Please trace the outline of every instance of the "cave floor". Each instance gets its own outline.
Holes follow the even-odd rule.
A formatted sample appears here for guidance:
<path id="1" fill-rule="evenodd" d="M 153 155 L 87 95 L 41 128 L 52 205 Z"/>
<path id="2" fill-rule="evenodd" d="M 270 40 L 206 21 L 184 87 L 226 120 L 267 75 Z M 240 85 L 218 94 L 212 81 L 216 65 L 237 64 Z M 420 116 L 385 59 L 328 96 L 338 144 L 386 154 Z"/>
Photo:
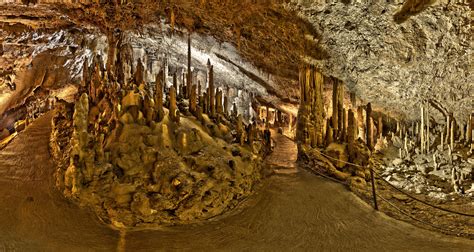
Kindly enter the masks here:
<path id="1" fill-rule="evenodd" d="M 149 230 L 120 232 L 112 229 L 100 222 L 91 211 L 80 208 L 75 204 L 64 199 L 54 187 L 53 171 L 54 167 L 48 152 L 51 114 L 47 114 L 36 121 L 16 138 L 10 145 L 0 152 L 0 249 L 24 251 L 86 251 L 94 250 L 117 251 L 182 250 L 314 250 L 405 251 L 410 250 L 433 251 L 472 251 L 474 241 L 448 236 L 417 228 L 409 224 L 394 220 L 374 210 L 341 185 L 328 181 L 302 170 L 295 173 L 274 175 L 265 180 L 255 193 L 231 213 L 200 224 L 162 228 L 158 230 Z M 286 150 L 291 144 L 287 142 L 279 147 Z"/>

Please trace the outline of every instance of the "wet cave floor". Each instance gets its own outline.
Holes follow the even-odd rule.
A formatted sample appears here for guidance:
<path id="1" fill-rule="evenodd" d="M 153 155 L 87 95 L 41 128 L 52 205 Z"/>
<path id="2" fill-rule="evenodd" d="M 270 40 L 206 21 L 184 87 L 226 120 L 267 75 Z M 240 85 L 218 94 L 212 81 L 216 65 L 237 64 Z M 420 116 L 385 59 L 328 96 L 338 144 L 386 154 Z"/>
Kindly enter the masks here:
<path id="1" fill-rule="evenodd" d="M 374 210 L 341 185 L 323 179 L 301 169 L 287 160 L 293 160 L 295 147 L 281 136 L 275 136 L 276 146 L 274 154 L 269 157 L 268 163 L 277 169 L 290 172 L 279 172 L 265 180 L 255 193 L 229 214 L 198 224 L 162 228 L 158 230 L 126 231 L 113 230 L 100 222 L 92 212 L 64 199 L 54 187 L 54 167 L 48 151 L 51 114 L 46 114 L 31 125 L 0 152 L 0 250 L 37 251 L 119 251 L 172 250 L 217 250 L 325 250 L 378 251 L 382 250 L 471 251 L 474 246 L 474 241 L 448 236 L 417 228 L 409 224 L 394 220 Z M 286 160 L 281 158 L 287 156 Z"/>

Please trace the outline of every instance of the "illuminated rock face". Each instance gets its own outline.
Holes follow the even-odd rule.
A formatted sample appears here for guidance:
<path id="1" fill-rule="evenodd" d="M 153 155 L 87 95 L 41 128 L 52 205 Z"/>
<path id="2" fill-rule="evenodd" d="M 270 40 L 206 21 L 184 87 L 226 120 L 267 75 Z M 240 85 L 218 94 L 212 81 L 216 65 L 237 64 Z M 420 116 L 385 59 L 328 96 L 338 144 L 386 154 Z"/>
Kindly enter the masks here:
<path id="1" fill-rule="evenodd" d="M 401 1 L 345 1 L 351 3 L 345 4 L 340 1 L 320 1 L 316 3 L 310 1 L 294 0 L 301 15 L 309 20 L 321 35 L 320 43 L 329 55 L 328 59 L 313 62 L 323 69 L 324 74 L 334 76 L 344 81 L 350 90 L 356 93 L 361 99 L 410 119 L 415 119 L 419 114 L 419 105 L 422 100 L 433 100 L 449 113 L 453 113 L 458 121 L 465 122 L 473 108 L 474 88 L 472 33 L 470 26 L 472 12 L 468 5 L 452 0 L 450 4 L 438 1 L 434 5 L 426 7 L 420 12 L 410 16 L 402 23 L 394 22 L 394 16 L 403 7 Z M 437 112 L 433 116 L 440 121 L 444 120 L 442 114 Z"/>

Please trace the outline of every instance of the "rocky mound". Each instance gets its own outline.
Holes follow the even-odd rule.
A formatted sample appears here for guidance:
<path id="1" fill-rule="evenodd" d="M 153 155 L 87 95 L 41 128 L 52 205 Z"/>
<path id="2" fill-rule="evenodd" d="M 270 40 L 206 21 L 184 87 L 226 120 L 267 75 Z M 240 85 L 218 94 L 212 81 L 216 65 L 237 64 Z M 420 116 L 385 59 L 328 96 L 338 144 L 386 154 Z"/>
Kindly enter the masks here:
<path id="1" fill-rule="evenodd" d="M 57 101 L 51 140 L 51 147 L 53 155 L 60 165 L 56 174 L 58 188 L 68 197 L 86 206 L 92 207 L 101 219 L 119 228 L 128 227 L 145 227 L 160 224 L 184 224 L 206 219 L 218 215 L 235 206 L 245 197 L 251 193 L 254 186 L 261 178 L 262 164 L 261 160 L 267 149 L 263 142 L 258 140 L 262 136 L 261 132 L 251 125 L 245 130 L 240 116 L 219 114 L 212 116 L 201 114 L 202 108 L 198 106 L 195 117 L 185 110 L 182 116 L 177 108 L 191 102 L 193 108 L 197 99 L 186 100 L 182 99 L 182 104 L 177 105 L 175 87 L 170 88 L 167 99 L 162 99 L 161 84 L 157 84 L 154 100 L 144 88 L 145 86 L 117 89 L 105 78 L 100 82 L 95 78 L 78 99 L 74 106 Z M 163 108 L 160 99 L 164 100 L 170 109 Z"/>

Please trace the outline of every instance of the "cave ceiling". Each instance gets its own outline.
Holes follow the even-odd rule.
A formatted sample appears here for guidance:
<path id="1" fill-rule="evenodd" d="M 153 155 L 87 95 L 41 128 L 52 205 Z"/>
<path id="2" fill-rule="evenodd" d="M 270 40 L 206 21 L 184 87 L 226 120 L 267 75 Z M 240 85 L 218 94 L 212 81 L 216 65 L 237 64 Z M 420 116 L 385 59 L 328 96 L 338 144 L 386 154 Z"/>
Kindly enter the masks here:
<path id="1" fill-rule="evenodd" d="M 194 51 L 210 50 L 221 62 L 264 88 L 269 100 L 274 99 L 297 104 L 299 97 L 297 79 L 298 67 L 307 62 L 317 65 L 326 75 L 338 78 L 345 82 L 349 91 L 353 92 L 364 102 L 372 102 L 376 108 L 390 112 L 394 115 L 408 119 L 417 118 L 420 101 L 433 101 L 446 113 L 452 113 L 462 120 L 473 108 L 474 86 L 472 52 L 472 7 L 460 0 L 449 4 L 442 1 L 377 1 L 373 4 L 365 1 L 348 1 L 336 2 L 295 0 L 291 1 L 191 1 L 187 0 L 161 1 L 139 0 L 118 5 L 107 1 L 99 4 L 83 1 L 73 4 L 68 1 L 39 1 L 41 4 L 27 6 L 13 3 L 18 1 L 2 1 L 0 19 L 2 49 L 0 83 L 0 97 L 15 96 L 19 98 L 0 101 L 0 112 L 19 104 L 36 86 L 31 87 L 18 94 L 12 94 L 8 89 L 6 78 L 51 85 L 66 85 L 73 80 L 60 74 L 40 81 L 33 73 L 23 74 L 33 61 L 33 56 L 39 56 L 37 62 L 48 62 L 48 55 L 44 55 L 44 51 L 51 50 L 60 57 L 53 58 L 57 67 L 51 67 L 50 71 L 67 72 L 72 57 L 87 39 L 79 38 L 83 34 L 102 37 L 96 41 L 113 39 L 119 33 L 133 32 L 138 42 L 151 29 L 171 33 L 184 40 L 188 31 L 192 32 L 198 42 Z M 47 47 L 60 29 L 66 32 L 53 49 Z M 203 59 L 192 58 L 203 65 Z M 243 79 L 239 79 L 240 85 L 247 85 Z M 236 54 L 222 52 L 227 49 Z"/>

